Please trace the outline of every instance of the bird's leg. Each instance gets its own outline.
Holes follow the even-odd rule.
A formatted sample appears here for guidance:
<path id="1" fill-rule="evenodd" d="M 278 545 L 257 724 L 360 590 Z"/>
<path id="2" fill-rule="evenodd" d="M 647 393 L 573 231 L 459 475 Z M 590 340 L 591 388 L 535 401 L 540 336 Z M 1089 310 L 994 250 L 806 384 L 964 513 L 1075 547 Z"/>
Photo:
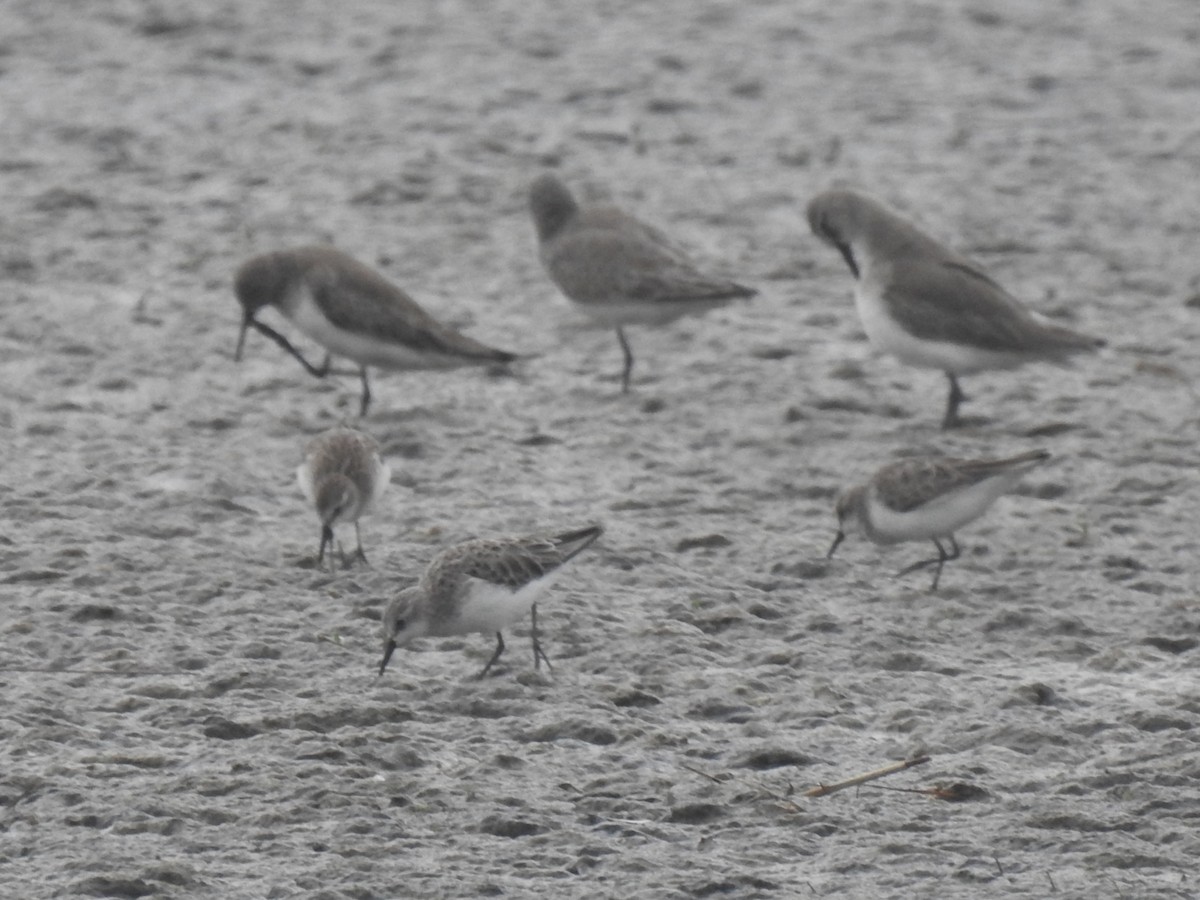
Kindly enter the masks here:
<path id="1" fill-rule="evenodd" d="M 938 551 L 938 557 L 920 561 L 909 566 L 897 573 L 898 577 L 927 567 L 936 565 L 936 569 L 930 590 L 936 592 L 944 563 L 960 558 L 960 549 L 954 537 L 951 534 L 948 538 L 952 552 L 947 553 L 941 542 L 937 538 L 932 539 Z"/>
<path id="2" fill-rule="evenodd" d="M 333 555 L 333 548 L 334 538 L 332 530 L 329 526 L 324 526 L 322 529 L 317 562 L 319 568 L 323 562 L 325 552 L 327 545 L 330 549 L 330 568 L 331 574 L 334 570 Z"/>
<path id="3" fill-rule="evenodd" d="M 552 665 L 542 649 L 539 638 L 539 633 L 537 625 L 537 607 L 535 602 L 531 608 L 532 620 L 531 634 L 535 663 L 535 670 L 540 669 L 540 662 L 544 660 L 546 662 L 548 669 L 552 671 Z"/>
<path id="4" fill-rule="evenodd" d="M 362 546 L 358 521 L 355 522 L 355 527 L 357 546 L 355 557 L 363 562 L 363 564 L 369 566 L 369 564 Z"/>
<path id="5" fill-rule="evenodd" d="M 623 352 L 624 360 L 622 375 L 622 393 L 628 393 L 629 389 L 631 371 L 633 366 L 633 356 L 628 342 L 624 334 L 622 326 L 618 326 L 616 331 L 621 348 Z"/>
<path id="6" fill-rule="evenodd" d="M 360 408 L 360 417 L 365 417 L 369 407 L 371 399 L 371 394 L 368 379 L 367 369 L 366 366 L 360 366 L 360 375 L 362 387 L 362 394 Z"/>
<path id="7" fill-rule="evenodd" d="M 940 543 L 935 539 L 935 545 L 938 547 L 940 559 L 931 587 L 931 593 L 937 590 L 938 582 L 943 567 L 946 562 L 958 559 L 961 555 L 959 547 L 952 533 L 948 538 L 951 549 L 951 553 L 947 554 Z"/>
<path id="8" fill-rule="evenodd" d="M 958 427 L 961 423 L 958 413 L 959 405 L 968 399 L 962 390 L 954 373 L 946 372 L 950 387 L 942 428 L 947 429 Z"/>
<path id="9" fill-rule="evenodd" d="M 496 650 L 483 669 L 476 677 L 476 680 L 482 680 L 488 673 L 491 668 L 501 656 L 504 651 L 505 647 L 501 631 L 496 631 L 497 641 L 497 645 Z"/>
<path id="10" fill-rule="evenodd" d="M 843 529 L 839 528 L 836 533 L 832 544 L 827 554 L 826 558 L 831 559 L 837 549 L 846 537 L 846 535 Z"/>

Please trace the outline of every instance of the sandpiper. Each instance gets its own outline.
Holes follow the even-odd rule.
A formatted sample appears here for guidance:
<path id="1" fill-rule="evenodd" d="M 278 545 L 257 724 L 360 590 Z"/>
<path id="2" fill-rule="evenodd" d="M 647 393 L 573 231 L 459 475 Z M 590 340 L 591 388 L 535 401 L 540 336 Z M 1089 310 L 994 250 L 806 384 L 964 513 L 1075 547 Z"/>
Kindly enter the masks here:
<path id="1" fill-rule="evenodd" d="M 851 488 L 838 499 L 836 506 L 839 528 L 827 556 L 831 558 L 849 530 L 857 526 L 873 543 L 888 544 L 918 540 L 933 540 L 939 556 L 912 564 L 897 574 L 901 575 L 930 566 L 936 566 L 931 589 L 936 591 L 944 563 L 959 558 L 960 552 L 952 532 L 982 515 L 998 497 L 1011 490 L 1026 473 L 1051 457 L 1047 451 L 1035 450 L 1020 455 L 1001 459 L 978 459 L 940 458 L 903 460 L 881 468 L 868 482 Z M 943 545 L 942 540 L 949 542 L 949 553 Z"/>
<path id="2" fill-rule="evenodd" d="M 857 280 L 855 298 L 857 310 L 866 334 L 875 347 L 912 366 L 939 369 L 947 375 L 950 389 L 942 428 L 961 425 L 958 410 L 965 398 L 957 377 L 989 369 L 1009 369 L 1037 360 L 1061 364 L 1074 354 L 1104 346 L 1103 341 L 1039 319 L 969 260 L 924 234 L 910 222 L 868 196 L 848 190 L 830 190 L 815 197 L 808 206 L 807 215 L 813 233 L 839 250 Z"/>
<path id="3" fill-rule="evenodd" d="M 734 282 L 703 274 L 692 260 L 657 230 L 611 206 L 580 208 L 567 187 L 555 176 L 549 173 L 539 176 L 531 185 L 529 201 L 537 232 L 542 263 L 557 287 L 587 315 L 605 326 L 614 326 L 623 352 L 622 391 L 627 393 L 634 359 L 623 329 L 628 324 L 665 324 L 687 314 L 701 313 L 736 299 L 753 297 L 758 291 Z"/>
<path id="4" fill-rule="evenodd" d="M 252 326 L 291 354 L 315 377 L 329 375 L 331 354 L 357 362 L 362 388 L 360 415 L 366 415 L 371 399 L 367 366 L 398 370 L 445 369 L 471 365 L 505 364 L 514 361 L 518 356 L 480 343 L 435 320 L 400 289 L 377 272 L 333 247 L 316 245 L 262 254 L 245 262 L 235 275 L 235 293 L 245 312 L 234 359 L 240 360 L 247 329 Z M 328 352 L 321 367 L 313 366 L 283 336 L 255 318 L 259 311 L 271 305 Z"/>
<path id="5" fill-rule="evenodd" d="M 367 435 L 347 427 L 339 427 L 322 432 L 308 443 L 304 462 L 297 468 L 297 479 L 303 493 L 315 509 L 321 524 L 321 537 L 317 564 L 322 563 L 326 547 L 330 547 L 330 568 L 333 568 L 334 525 L 345 523 L 354 523 L 357 543 L 356 556 L 366 563 L 359 530 L 359 519 L 370 511 L 389 485 L 391 469 L 382 461 L 379 444 Z"/>
<path id="6" fill-rule="evenodd" d="M 594 525 L 560 534 L 469 541 L 451 547 L 436 555 L 416 585 L 400 591 L 386 608 L 382 621 L 383 657 L 378 673 L 382 676 L 395 649 L 423 636 L 439 637 L 477 632 L 496 633 L 497 649 L 477 677 L 483 679 L 505 649 L 501 629 L 519 621 L 528 611 L 533 613 L 532 635 L 535 670 L 543 659 L 550 664 L 539 643 L 536 618 L 536 600 L 560 574 L 565 565 L 602 535 L 602 526 Z"/>

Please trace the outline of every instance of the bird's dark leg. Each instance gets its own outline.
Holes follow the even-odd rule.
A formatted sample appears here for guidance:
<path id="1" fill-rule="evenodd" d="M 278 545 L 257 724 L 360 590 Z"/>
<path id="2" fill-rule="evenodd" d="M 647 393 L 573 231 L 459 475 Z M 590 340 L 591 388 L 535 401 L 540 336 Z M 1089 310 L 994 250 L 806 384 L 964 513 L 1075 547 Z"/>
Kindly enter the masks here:
<path id="1" fill-rule="evenodd" d="M 334 571 L 333 554 L 333 549 L 334 537 L 332 528 L 325 525 L 322 529 L 317 563 L 319 567 L 322 564 L 326 547 L 330 548 L 331 561 L 330 566 L 330 571 Z"/>
<path id="2" fill-rule="evenodd" d="M 367 369 L 366 366 L 360 366 L 360 375 L 362 387 L 362 394 L 360 408 L 360 417 L 365 417 L 369 407 L 371 399 L 371 394 L 368 379 Z"/>
<path id="3" fill-rule="evenodd" d="M 846 537 L 845 531 L 839 528 L 836 533 L 832 544 L 827 554 L 826 558 L 831 559 L 837 549 Z"/>
<path id="4" fill-rule="evenodd" d="M 897 575 L 902 576 L 929 566 L 936 565 L 934 577 L 930 588 L 931 592 L 936 592 L 943 566 L 946 562 L 958 559 L 961 554 L 960 549 L 954 537 L 951 534 L 948 538 L 951 550 L 947 553 L 941 542 L 937 538 L 932 539 L 938 551 L 938 557 L 920 561 L 909 566 L 900 571 Z"/>
<path id="5" fill-rule="evenodd" d="M 630 381 L 630 377 L 634 361 L 630 346 L 624 334 L 622 327 L 617 326 L 617 334 L 624 358 L 624 362 L 622 374 L 622 393 L 628 393 Z"/>
<path id="6" fill-rule="evenodd" d="M 931 591 L 936 591 L 942 568 L 946 562 L 958 559 L 961 554 L 960 549 L 952 533 L 948 538 L 950 546 L 950 553 L 945 555 L 940 544 L 936 541 L 940 553 L 943 553 L 943 557 L 935 574 L 935 577 L 931 586 Z"/>
<path id="7" fill-rule="evenodd" d="M 483 669 L 476 677 L 476 680 L 482 680 L 488 673 L 491 668 L 501 656 L 505 649 L 502 633 L 498 631 L 496 634 L 497 638 L 497 645 L 496 650 Z"/>
<path id="8" fill-rule="evenodd" d="M 542 649 L 539 638 L 539 633 L 537 625 L 537 607 L 535 602 L 531 608 L 532 620 L 531 634 L 535 663 L 535 670 L 540 669 L 540 662 L 544 660 L 549 668 L 552 672 L 552 665 Z"/>
<path id="9" fill-rule="evenodd" d="M 356 520 L 355 525 L 357 548 L 355 555 L 357 559 L 360 559 L 364 564 L 369 566 L 369 564 L 362 546 L 358 522 Z"/>
<path id="10" fill-rule="evenodd" d="M 956 377 L 953 373 L 947 372 L 946 375 L 949 381 L 950 388 L 942 428 L 947 429 L 958 427 L 961 423 L 958 413 L 959 405 L 968 399 L 962 390 Z"/>
<path id="11" fill-rule="evenodd" d="M 252 322 L 254 321 L 252 315 L 245 315 L 239 333 L 234 358 L 235 362 L 240 362 L 245 342 L 247 332 Z"/>

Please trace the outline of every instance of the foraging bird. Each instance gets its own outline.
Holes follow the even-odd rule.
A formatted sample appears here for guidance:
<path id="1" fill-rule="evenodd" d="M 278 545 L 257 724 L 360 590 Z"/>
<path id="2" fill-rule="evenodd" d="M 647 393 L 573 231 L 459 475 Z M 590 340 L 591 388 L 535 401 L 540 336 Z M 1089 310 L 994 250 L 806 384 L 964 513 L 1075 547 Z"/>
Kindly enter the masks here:
<path id="1" fill-rule="evenodd" d="M 949 380 L 950 390 L 942 425 L 944 429 L 962 424 L 957 411 L 965 398 L 957 377 L 989 369 L 1008 369 L 1039 360 L 1063 365 L 1073 354 L 1095 350 L 1106 342 L 1039 319 L 969 260 L 940 244 L 899 215 L 866 195 L 846 190 L 830 190 L 815 197 L 807 208 L 808 221 L 814 234 L 839 250 L 857 281 L 855 295 L 857 311 L 871 344 L 909 365 L 942 370 Z"/>
<path id="2" fill-rule="evenodd" d="M 970 459 L 944 458 L 903 460 L 881 468 L 868 482 L 851 488 L 838 499 L 836 506 L 839 528 L 826 558 L 831 558 L 849 530 L 859 528 L 873 543 L 886 544 L 918 540 L 933 540 L 939 556 L 907 566 L 898 576 L 936 564 L 931 591 L 936 591 L 944 564 L 961 556 L 953 532 L 982 515 L 1001 495 L 1010 491 L 1025 474 L 1051 457 L 1047 451 L 1036 450 L 1004 459 Z M 944 539 L 950 544 L 949 553 L 942 545 Z"/>
<path id="3" fill-rule="evenodd" d="M 613 207 L 580 208 L 567 187 L 555 176 L 549 173 L 539 176 L 531 185 L 529 201 L 538 236 L 540 257 L 548 274 L 565 296 L 590 317 L 604 325 L 615 327 L 624 358 L 621 392 L 628 392 L 633 358 L 623 327 L 629 324 L 665 324 L 685 315 L 701 313 L 740 298 L 756 296 L 756 289 L 701 273 L 693 261 L 658 231 Z"/>
<path id="4" fill-rule="evenodd" d="M 366 563 L 359 528 L 359 519 L 371 511 L 390 483 L 391 469 L 383 462 L 379 445 L 372 437 L 350 428 L 339 427 L 322 432 L 308 443 L 305 461 L 297 469 L 297 480 L 304 495 L 313 506 L 321 523 L 321 538 L 317 563 L 322 563 L 326 547 L 330 547 L 331 557 L 330 568 L 333 569 L 332 547 L 334 539 L 333 527 L 338 524 L 354 523 L 357 543 L 356 556 Z"/>
<path id="5" fill-rule="evenodd" d="M 247 329 L 252 326 L 299 360 L 309 373 L 320 378 L 330 373 L 330 355 L 343 356 L 357 363 L 362 386 L 360 415 L 366 415 L 371 399 L 367 366 L 397 370 L 446 369 L 472 365 L 506 364 L 517 359 L 517 355 L 482 344 L 435 320 L 400 289 L 379 273 L 333 247 L 316 245 L 258 255 L 245 262 L 235 275 L 235 293 L 244 313 L 234 360 L 240 360 Z M 272 306 L 328 352 L 321 368 L 312 365 L 283 336 L 255 318 L 261 309 Z"/>
<path id="6" fill-rule="evenodd" d="M 382 676 L 395 649 L 423 636 L 439 637 L 477 632 L 496 632 L 497 649 L 477 677 L 483 679 L 505 649 L 501 630 L 533 612 L 532 642 L 536 669 L 542 660 L 550 664 L 541 647 L 537 631 L 536 600 L 562 572 L 564 566 L 595 541 L 604 532 L 602 526 L 594 525 L 553 536 L 539 535 L 488 540 L 472 540 L 446 549 L 433 558 L 417 585 L 401 590 L 388 605 L 382 619 L 383 656 L 379 671 Z"/>

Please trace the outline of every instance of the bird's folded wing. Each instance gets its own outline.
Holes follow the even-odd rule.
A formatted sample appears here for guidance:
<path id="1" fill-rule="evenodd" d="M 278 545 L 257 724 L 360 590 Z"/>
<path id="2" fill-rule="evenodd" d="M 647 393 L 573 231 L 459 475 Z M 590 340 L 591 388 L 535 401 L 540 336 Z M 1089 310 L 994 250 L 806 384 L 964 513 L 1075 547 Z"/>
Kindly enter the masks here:
<path id="1" fill-rule="evenodd" d="M 976 483 L 995 471 L 984 472 L 967 461 L 948 459 L 908 460 L 894 464 L 879 475 L 874 482 L 874 488 L 880 500 L 895 512 L 909 512 L 948 493 Z"/>
<path id="2" fill-rule="evenodd" d="M 920 339 L 958 343 L 996 352 L 1039 353 L 1043 328 L 1019 302 L 985 274 L 967 264 L 940 261 L 902 262 L 894 266 L 883 295 L 890 314 L 907 332 Z"/>
<path id="3" fill-rule="evenodd" d="M 648 240 L 643 232 L 589 230 L 577 233 L 558 245 L 547 260 L 551 274 L 568 296 L 582 303 L 618 300 L 647 303 L 714 300 L 753 296 L 755 291 L 731 281 L 704 275 L 685 257 L 669 245 Z"/>
<path id="4" fill-rule="evenodd" d="M 399 288 L 370 270 L 349 272 L 327 269 L 312 277 L 312 291 L 314 300 L 331 323 L 346 331 L 366 337 L 406 346 L 418 352 L 455 356 L 491 358 L 512 356 L 482 344 L 438 322 Z"/>
<path id="5" fill-rule="evenodd" d="M 561 557 L 552 543 L 541 541 L 497 542 L 493 552 L 474 556 L 462 569 L 466 575 L 494 585 L 499 585 L 515 589 L 541 577 L 561 564 Z"/>

